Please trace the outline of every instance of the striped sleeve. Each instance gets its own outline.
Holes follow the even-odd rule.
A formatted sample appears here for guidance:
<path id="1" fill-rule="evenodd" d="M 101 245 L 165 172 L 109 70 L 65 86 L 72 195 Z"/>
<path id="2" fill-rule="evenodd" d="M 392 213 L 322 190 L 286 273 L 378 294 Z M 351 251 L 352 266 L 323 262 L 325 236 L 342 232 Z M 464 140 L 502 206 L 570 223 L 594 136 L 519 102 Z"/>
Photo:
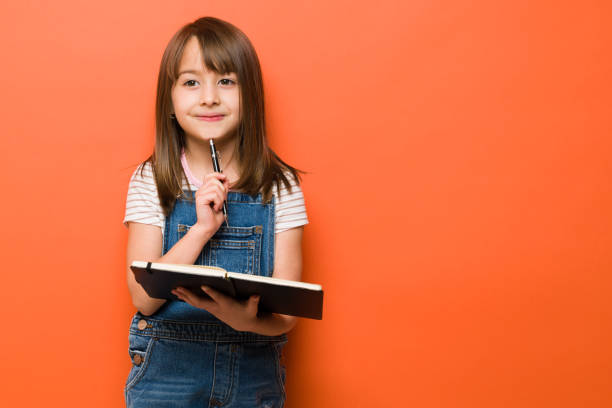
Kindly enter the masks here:
<path id="1" fill-rule="evenodd" d="M 146 163 L 137 168 L 133 174 L 130 181 L 127 195 L 125 216 L 123 223 L 127 226 L 129 222 L 135 222 L 159 226 L 163 231 L 165 219 L 159 200 L 152 170 L 150 163 Z M 142 166 L 144 166 L 142 173 L 141 171 Z"/>
<path id="2" fill-rule="evenodd" d="M 276 198 L 275 213 L 275 233 L 279 233 L 290 229 L 308 224 L 308 220 L 302 190 L 296 183 L 292 176 L 290 176 L 291 184 L 291 192 L 282 184 L 280 192 L 275 189 Z"/>

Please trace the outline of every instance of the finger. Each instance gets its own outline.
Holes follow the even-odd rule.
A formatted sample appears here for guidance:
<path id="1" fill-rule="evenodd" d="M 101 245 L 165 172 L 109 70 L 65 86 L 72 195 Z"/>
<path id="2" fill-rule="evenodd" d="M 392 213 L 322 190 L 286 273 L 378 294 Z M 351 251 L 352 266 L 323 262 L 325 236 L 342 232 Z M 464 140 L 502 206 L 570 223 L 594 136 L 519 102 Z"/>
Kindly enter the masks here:
<path id="1" fill-rule="evenodd" d="M 211 191 L 204 195 L 200 196 L 202 205 L 211 205 L 215 211 L 220 211 L 222 207 L 223 201 L 223 196 L 217 191 Z"/>
<path id="2" fill-rule="evenodd" d="M 177 288 L 172 292 L 180 299 L 191 305 L 195 307 L 204 309 L 210 312 L 215 309 L 215 303 L 213 300 L 205 299 L 197 295 L 191 291 L 184 288 Z"/>
<path id="3" fill-rule="evenodd" d="M 205 194 L 212 191 L 217 191 L 223 194 L 227 191 L 225 184 L 224 184 L 218 180 L 214 180 L 214 181 L 209 182 L 201 187 L 201 188 L 195 193 L 200 195 Z"/>
<path id="4" fill-rule="evenodd" d="M 189 298 L 189 295 L 187 290 L 181 287 L 179 287 L 172 290 L 172 293 L 176 296 L 181 300 L 185 301 L 186 303 Z"/>
<path id="5" fill-rule="evenodd" d="M 226 174 L 225 174 L 221 172 L 214 172 L 214 171 L 212 172 L 207 174 L 205 177 L 215 178 L 219 179 L 223 179 L 227 178 Z"/>
<path id="6" fill-rule="evenodd" d="M 213 301 L 218 304 L 227 303 L 231 298 L 216 290 L 208 286 L 204 285 L 201 287 L 204 292 L 211 297 Z"/>
<path id="7" fill-rule="evenodd" d="M 214 202 L 215 200 L 215 206 L 217 211 L 221 211 L 223 203 L 225 202 L 227 194 L 223 186 L 220 185 L 218 189 L 214 190 L 214 192 L 216 196 Z"/>
<path id="8" fill-rule="evenodd" d="M 221 198 L 223 198 L 224 194 L 221 188 L 219 187 L 212 186 L 204 190 L 198 192 L 196 197 L 201 199 L 210 198 L 211 196 L 215 196 L 215 195 Z"/>
<path id="9" fill-rule="evenodd" d="M 221 182 L 222 182 L 228 178 L 225 174 L 216 172 L 214 172 L 207 174 L 204 178 L 204 184 L 205 184 L 214 180 Z"/>
<path id="10" fill-rule="evenodd" d="M 219 191 L 225 191 L 225 183 L 227 180 L 228 179 L 223 180 L 213 179 L 211 179 L 208 184 L 210 186 L 215 186 L 221 190 Z"/>
<path id="11" fill-rule="evenodd" d="M 214 210 L 218 212 L 222 210 L 222 206 L 224 201 L 224 197 L 223 194 L 218 191 L 211 192 L 212 194 L 212 201 Z"/>
<path id="12" fill-rule="evenodd" d="M 258 295 L 252 295 L 249 299 L 247 305 L 247 312 L 251 315 L 256 315 L 258 311 L 258 307 L 260 300 L 260 296 Z"/>
<path id="13" fill-rule="evenodd" d="M 201 197 L 211 193 L 215 193 L 219 195 L 220 199 L 225 202 L 228 190 L 228 187 L 218 181 L 213 182 L 215 183 L 210 183 L 206 186 L 202 188 L 197 192 L 197 196 Z"/>
<path id="14" fill-rule="evenodd" d="M 186 302 L 187 302 L 187 300 L 184 295 L 182 291 L 181 290 L 177 288 L 177 289 L 172 290 L 171 293 L 176 296 L 179 300 Z"/>

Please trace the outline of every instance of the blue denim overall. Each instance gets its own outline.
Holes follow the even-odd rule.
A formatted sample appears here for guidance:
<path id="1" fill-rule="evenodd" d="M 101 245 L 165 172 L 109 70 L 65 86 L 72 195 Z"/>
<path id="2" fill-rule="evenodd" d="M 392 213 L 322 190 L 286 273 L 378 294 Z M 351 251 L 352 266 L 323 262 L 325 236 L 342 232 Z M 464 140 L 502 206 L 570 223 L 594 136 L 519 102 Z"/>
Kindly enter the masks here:
<path id="1" fill-rule="evenodd" d="M 236 331 L 207 312 L 180 301 L 168 301 L 154 314 L 146 317 L 137 312 L 131 323 L 129 338 L 129 353 L 132 360 L 132 367 L 126 383 L 125 395 L 127 407 L 282 407 L 285 399 L 284 383 L 285 374 L 279 360 L 286 335 L 270 337 L 248 332 Z M 229 228 L 224 224 L 204 247 L 195 264 L 218 266 L 229 271 L 268 276 L 272 274 L 274 262 L 274 201 L 263 205 L 261 195 L 254 197 L 241 193 L 229 192 L 227 202 Z M 197 221 L 194 201 L 179 198 L 165 223 L 163 253 L 167 252 Z M 193 192 L 185 192 L 192 199 Z"/>

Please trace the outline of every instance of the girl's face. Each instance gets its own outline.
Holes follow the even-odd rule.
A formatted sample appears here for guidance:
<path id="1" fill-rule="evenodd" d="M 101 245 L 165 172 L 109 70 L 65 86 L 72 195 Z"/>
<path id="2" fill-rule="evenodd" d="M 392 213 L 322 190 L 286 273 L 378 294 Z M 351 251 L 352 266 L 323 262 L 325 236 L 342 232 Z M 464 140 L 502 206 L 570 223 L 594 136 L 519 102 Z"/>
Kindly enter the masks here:
<path id="1" fill-rule="evenodd" d="M 192 142 L 206 142 L 211 139 L 225 142 L 231 140 L 235 135 L 240 119 L 240 90 L 237 80 L 236 74 L 232 73 L 223 75 L 207 69 L 204 63 L 199 43 L 195 37 L 191 37 L 186 44 L 179 66 L 179 75 L 172 89 L 172 102 L 176 119 L 185 133 L 188 146 Z"/>

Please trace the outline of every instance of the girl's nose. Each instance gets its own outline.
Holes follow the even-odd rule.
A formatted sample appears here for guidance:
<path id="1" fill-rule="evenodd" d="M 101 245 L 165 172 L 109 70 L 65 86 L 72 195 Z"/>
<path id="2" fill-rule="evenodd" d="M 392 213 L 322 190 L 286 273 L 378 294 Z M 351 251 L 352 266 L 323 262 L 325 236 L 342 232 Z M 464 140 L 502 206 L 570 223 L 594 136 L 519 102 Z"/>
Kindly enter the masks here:
<path id="1" fill-rule="evenodd" d="M 200 105 L 213 105 L 218 103 L 218 94 L 216 84 L 212 83 L 208 83 L 201 87 L 202 91 L 200 97 Z"/>

